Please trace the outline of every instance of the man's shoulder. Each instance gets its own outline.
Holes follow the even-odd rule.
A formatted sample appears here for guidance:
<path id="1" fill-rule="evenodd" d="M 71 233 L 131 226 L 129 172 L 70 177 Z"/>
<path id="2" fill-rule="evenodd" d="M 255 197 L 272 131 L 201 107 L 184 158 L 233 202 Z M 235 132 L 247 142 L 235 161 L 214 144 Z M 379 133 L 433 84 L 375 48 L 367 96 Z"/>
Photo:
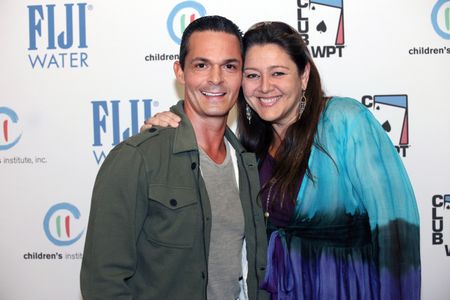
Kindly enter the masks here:
<path id="1" fill-rule="evenodd" d="M 125 141 L 126 144 L 135 147 L 141 147 L 147 144 L 163 143 L 168 142 L 170 138 L 174 136 L 175 129 L 174 128 L 154 126 L 153 127 L 131 137 Z"/>

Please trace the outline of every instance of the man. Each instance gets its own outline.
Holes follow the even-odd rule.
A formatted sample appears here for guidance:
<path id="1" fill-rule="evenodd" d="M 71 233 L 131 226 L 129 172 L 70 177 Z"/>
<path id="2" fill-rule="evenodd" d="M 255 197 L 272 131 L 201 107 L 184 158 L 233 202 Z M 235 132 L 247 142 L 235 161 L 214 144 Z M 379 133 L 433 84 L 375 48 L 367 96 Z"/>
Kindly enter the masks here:
<path id="1" fill-rule="evenodd" d="M 237 100 L 242 77 L 242 54 L 241 33 L 235 24 L 221 16 L 209 16 L 195 20 L 185 30 L 180 48 L 180 61 L 174 64 L 175 75 L 185 89 L 185 99 L 171 109 L 182 118 L 179 128 L 152 128 L 146 132 L 133 137 L 115 147 L 102 165 L 95 183 L 81 273 L 81 288 L 84 299 L 171 299 L 265 299 L 266 295 L 257 288 L 264 274 L 266 249 L 266 239 L 262 212 L 256 200 L 259 189 L 256 160 L 253 154 L 246 152 L 226 125 L 228 113 Z"/>

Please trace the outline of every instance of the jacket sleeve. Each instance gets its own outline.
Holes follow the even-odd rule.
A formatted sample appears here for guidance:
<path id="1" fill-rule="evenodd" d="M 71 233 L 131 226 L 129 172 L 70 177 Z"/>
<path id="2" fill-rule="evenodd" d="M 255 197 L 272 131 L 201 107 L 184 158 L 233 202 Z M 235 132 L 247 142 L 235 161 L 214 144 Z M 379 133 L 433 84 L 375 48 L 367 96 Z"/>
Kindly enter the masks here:
<path id="1" fill-rule="evenodd" d="M 372 232 L 372 238 L 378 261 L 378 281 L 380 299 L 420 299 L 420 269 L 419 215 L 413 190 L 406 171 L 396 150 L 383 128 L 368 110 L 364 109 L 353 121 L 352 125 L 348 132 L 346 145 L 347 169 L 354 189 L 361 200 L 368 213 Z"/>
<path id="2" fill-rule="evenodd" d="M 138 236 L 147 213 L 147 188 L 146 175 L 142 158 L 137 149 L 129 145 L 122 143 L 112 150 L 101 167 L 97 176 L 93 191 L 91 206 L 80 277 L 82 294 L 85 300 L 98 299 L 133 299 L 133 291 L 127 283 L 128 279 L 132 277 L 135 271 L 137 258 L 136 245 Z"/>

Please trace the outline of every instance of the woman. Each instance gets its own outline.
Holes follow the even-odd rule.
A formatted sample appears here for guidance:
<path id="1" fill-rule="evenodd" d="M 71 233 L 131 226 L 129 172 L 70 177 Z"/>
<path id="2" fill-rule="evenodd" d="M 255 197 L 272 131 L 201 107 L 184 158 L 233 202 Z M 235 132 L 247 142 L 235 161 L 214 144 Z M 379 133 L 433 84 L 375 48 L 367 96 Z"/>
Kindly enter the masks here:
<path id="1" fill-rule="evenodd" d="M 266 279 L 263 287 L 271 293 L 274 299 L 419 299 L 420 292 L 419 216 L 412 188 L 402 163 L 387 135 L 369 111 L 357 101 L 348 98 L 324 97 L 318 72 L 299 33 L 287 24 L 276 22 L 265 22 L 254 25 L 244 36 L 244 48 L 245 58 L 242 88 L 245 99 L 238 99 L 238 131 L 243 144 L 247 149 L 256 153 L 260 163 L 261 199 L 270 235 Z"/>
<path id="2" fill-rule="evenodd" d="M 238 101 L 238 132 L 244 146 L 258 156 L 262 189 L 260 193 L 261 205 L 265 213 L 269 238 L 268 263 L 263 288 L 269 292 L 273 299 L 420 299 L 420 269 L 419 216 L 412 187 L 398 154 L 381 126 L 364 106 L 350 98 L 324 97 L 318 72 L 306 46 L 298 32 L 287 24 L 279 22 L 261 22 L 250 28 L 244 35 L 244 50 L 245 56 L 242 89 L 243 96 Z"/>

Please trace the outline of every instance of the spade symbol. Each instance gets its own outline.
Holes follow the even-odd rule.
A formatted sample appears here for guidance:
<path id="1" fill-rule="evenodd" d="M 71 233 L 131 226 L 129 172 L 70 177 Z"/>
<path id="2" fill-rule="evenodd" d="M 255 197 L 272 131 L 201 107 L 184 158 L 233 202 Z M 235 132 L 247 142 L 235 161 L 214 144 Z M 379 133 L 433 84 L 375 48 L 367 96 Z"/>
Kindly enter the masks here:
<path id="1" fill-rule="evenodd" d="M 317 30 L 318 31 L 322 33 L 322 32 L 326 32 L 327 31 L 327 27 L 324 21 L 321 21 L 317 26 L 316 28 Z"/>
<path id="2" fill-rule="evenodd" d="M 385 121 L 382 125 L 382 126 L 386 132 L 390 132 L 391 130 L 391 126 L 389 122 L 390 121 Z"/>

